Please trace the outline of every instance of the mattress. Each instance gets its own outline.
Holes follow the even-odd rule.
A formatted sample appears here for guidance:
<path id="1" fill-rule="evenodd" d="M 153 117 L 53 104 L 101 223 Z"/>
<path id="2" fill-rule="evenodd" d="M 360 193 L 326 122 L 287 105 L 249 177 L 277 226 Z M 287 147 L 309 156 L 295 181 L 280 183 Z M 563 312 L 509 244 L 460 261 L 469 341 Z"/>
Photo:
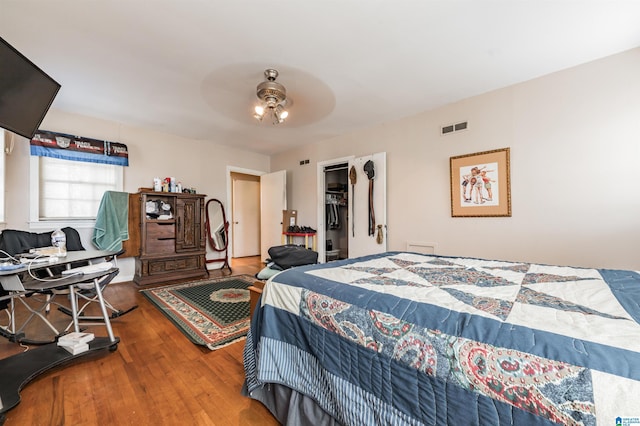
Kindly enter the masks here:
<path id="1" fill-rule="evenodd" d="M 265 286 L 260 306 L 255 313 L 245 349 L 246 394 L 260 400 L 271 384 L 284 386 L 314 402 L 338 424 L 478 425 L 547 424 L 593 425 L 635 424 L 640 417 L 640 274 L 636 271 L 593 269 L 399 252 L 388 253 L 295 268 L 274 276 Z"/>

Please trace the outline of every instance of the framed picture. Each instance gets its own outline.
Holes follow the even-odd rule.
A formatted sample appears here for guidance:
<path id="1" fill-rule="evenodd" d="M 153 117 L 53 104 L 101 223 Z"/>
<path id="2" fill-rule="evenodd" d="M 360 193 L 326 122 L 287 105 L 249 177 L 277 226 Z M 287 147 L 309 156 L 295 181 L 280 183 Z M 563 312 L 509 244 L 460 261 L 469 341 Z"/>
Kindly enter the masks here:
<path id="1" fill-rule="evenodd" d="M 511 217 L 510 170 L 510 148 L 500 149 L 452 157 L 450 159 L 451 209 L 452 217 Z"/>

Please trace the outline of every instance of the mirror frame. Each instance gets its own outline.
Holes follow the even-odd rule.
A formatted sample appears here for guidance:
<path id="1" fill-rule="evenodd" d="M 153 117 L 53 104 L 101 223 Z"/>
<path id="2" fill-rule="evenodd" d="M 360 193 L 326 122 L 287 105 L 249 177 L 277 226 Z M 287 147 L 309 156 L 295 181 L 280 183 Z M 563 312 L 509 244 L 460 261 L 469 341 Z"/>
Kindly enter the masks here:
<path id="1" fill-rule="evenodd" d="M 224 206 L 220 200 L 213 198 L 207 201 L 205 205 L 205 228 L 209 245 L 214 252 L 224 252 L 224 257 L 216 259 L 205 259 L 206 263 L 225 262 L 221 268 L 221 269 L 228 268 L 231 273 L 231 268 L 228 259 L 229 235 L 229 222 L 227 221 Z M 223 224 L 223 228 L 222 231 L 224 235 L 224 240 L 225 242 L 224 247 L 217 247 L 216 242 L 212 234 L 209 213 L 210 203 L 217 203 L 220 207 Z"/>
<path id="2" fill-rule="evenodd" d="M 216 199 L 209 199 L 206 203 L 205 207 L 206 215 L 205 221 L 206 227 L 207 237 L 209 241 L 211 247 L 214 251 L 218 252 L 222 252 L 226 250 L 228 246 L 228 233 L 229 223 L 226 219 L 225 211 L 222 202 Z M 224 232 L 224 246 L 219 248 L 214 237 L 212 232 L 209 214 L 210 204 L 212 203 L 217 203 L 220 209 L 223 225 L 222 224 L 223 229 L 219 229 L 214 232 Z"/>

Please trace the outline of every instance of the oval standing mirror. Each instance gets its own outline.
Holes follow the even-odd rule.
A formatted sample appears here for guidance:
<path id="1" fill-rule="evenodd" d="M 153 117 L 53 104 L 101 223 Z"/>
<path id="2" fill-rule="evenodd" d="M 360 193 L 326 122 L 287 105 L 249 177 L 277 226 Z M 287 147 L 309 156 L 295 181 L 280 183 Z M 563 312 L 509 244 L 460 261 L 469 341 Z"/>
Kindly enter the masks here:
<path id="1" fill-rule="evenodd" d="M 231 268 L 228 259 L 228 230 L 229 224 L 227 220 L 222 202 L 216 199 L 211 199 L 206 202 L 205 209 L 206 216 L 205 221 L 207 236 L 211 249 L 217 252 L 224 252 L 224 257 L 213 259 L 206 259 L 206 263 L 210 263 L 223 262 L 221 269 L 228 268 L 231 273 Z"/>

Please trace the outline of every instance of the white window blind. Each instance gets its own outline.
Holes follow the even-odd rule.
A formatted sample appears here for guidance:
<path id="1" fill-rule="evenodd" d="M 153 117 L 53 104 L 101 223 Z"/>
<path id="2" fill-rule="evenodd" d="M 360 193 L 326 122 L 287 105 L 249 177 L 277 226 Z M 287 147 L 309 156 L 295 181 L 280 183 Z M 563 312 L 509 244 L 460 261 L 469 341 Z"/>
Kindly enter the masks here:
<path id="1" fill-rule="evenodd" d="M 105 191 L 122 191 L 123 186 L 122 179 L 123 173 L 122 166 L 66 160 L 47 157 L 39 157 L 39 220 L 79 219 L 95 219 L 101 199 Z"/>

